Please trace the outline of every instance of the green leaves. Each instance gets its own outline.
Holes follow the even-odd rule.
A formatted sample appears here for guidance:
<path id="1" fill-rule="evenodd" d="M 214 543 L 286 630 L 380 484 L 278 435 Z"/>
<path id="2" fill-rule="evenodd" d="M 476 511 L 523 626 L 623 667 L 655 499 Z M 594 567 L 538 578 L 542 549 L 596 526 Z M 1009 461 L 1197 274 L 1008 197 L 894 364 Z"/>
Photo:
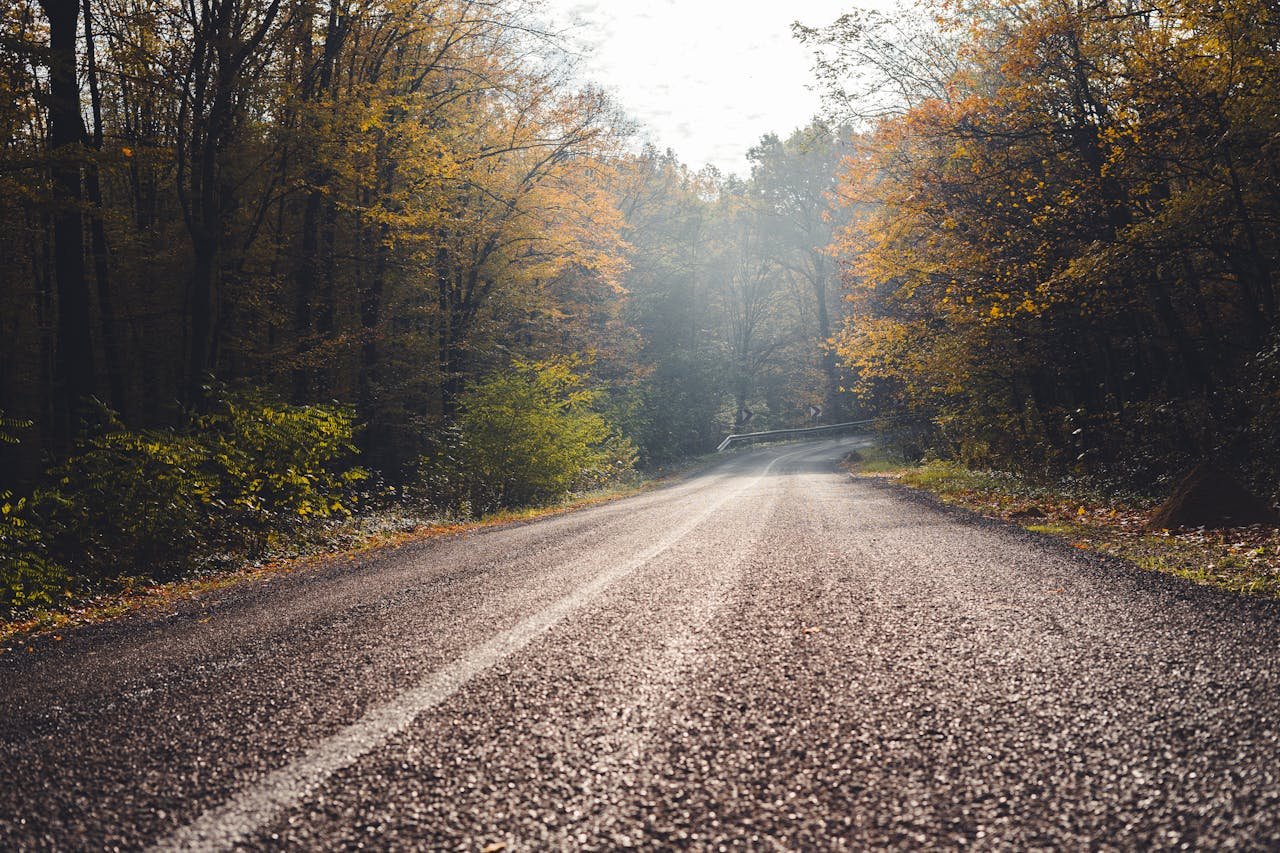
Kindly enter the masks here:
<path id="1" fill-rule="evenodd" d="M 41 530 L 30 522 L 28 501 L 24 498 L 15 499 L 11 491 L 3 490 L 0 494 L 0 613 L 41 604 L 52 605 L 58 594 L 70 582 L 66 570 L 48 558 Z"/>
<path id="2" fill-rule="evenodd" d="M 261 533 L 304 518 L 350 515 L 347 503 L 354 503 L 353 487 L 369 475 L 359 467 L 342 467 L 341 462 L 354 456 L 354 415 L 351 408 L 337 405 L 286 406 L 260 393 L 229 398 L 211 414 L 198 421 L 210 445 L 209 450 L 218 478 L 217 495 L 244 526 Z"/>
<path id="3" fill-rule="evenodd" d="M 263 393 L 227 395 L 183 430 L 130 431 L 120 428 L 84 439 L 72 456 L 52 473 L 56 489 L 37 496 L 49 543 L 62 562 L 93 579 L 128 573 L 166 579 L 191 570 L 193 564 L 213 557 L 237 559 L 259 555 L 274 538 L 286 537 L 310 519 L 349 515 L 357 500 L 356 487 L 369 475 L 351 464 L 355 426 L 352 410 L 341 406 L 287 406 Z"/>
<path id="4" fill-rule="evenodd" d="M 436 501 L 478 513 L 554 500 L 576 490 L 599 486 L 631 472 L 637 454 L 630 441 L 615 434 L 612 427 L 595 408 L 598 393 L 584 387 L 579 356 L 570 356 L 539 362 L 516 362 L 511 369 L 498 372 L 475 384 L 461 399 L 460 413 L 443 451 L 424 461 L 426 478 Z"/>

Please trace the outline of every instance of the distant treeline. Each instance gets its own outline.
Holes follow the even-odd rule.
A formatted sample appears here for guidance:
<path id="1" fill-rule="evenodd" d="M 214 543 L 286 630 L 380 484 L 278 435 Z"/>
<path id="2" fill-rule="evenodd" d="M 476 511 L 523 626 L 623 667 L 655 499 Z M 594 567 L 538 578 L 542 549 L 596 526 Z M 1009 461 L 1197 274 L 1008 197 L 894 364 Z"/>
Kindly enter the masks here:
<path id="1" fill-rule="evenodd" d="M 931 18 L 852 14 L 826 29 L 798 29 L 815 49 L 832 107 L 867 129 L 841 179 L 840 194 L 861 213 L 838 240 L 853 308 L 839 350 L 857 374 L 860 393 L 882 411 L 914 411 L 932 425 L 934 446 L 969 460 L 1042 472 L 1080 471 L 1147 487 L 1199 457 L 1224 456 L 1275 497 L 1280 457 L 1280 9 L 1272 0 L 967 0 L 936 5 Z"/>

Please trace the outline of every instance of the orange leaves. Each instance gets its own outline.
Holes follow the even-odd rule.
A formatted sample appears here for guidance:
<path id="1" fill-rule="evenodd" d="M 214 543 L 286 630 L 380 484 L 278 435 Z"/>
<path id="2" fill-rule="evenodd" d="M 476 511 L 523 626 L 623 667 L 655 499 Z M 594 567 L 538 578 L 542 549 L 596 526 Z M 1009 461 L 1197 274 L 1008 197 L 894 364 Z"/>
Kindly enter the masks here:
<path id="1" fill-rule="evenodd" d="M 1133 128 L 1121 122 L 1109 137 L 1097 134 L 1107 113 L 1092 77 L 1103 74 L 1102 66 L 1073 65 L 1106 48 L 1104 42 L 1088 41 L 1085 58 L 1071 56 L 1064 44 L 1106 29 L 1106 25 L 1049 3 L 993 2 L 984 5 L 989 15 L 972 16 L 970 6 L 947 13 L 968 23 L 949 30 L 966 38 L 945 86 L 947 97 L 923 98 L 902 114 L 880 122 L 845 169 L 838 195 L 861 205 L 850 228 L 840 235 L 834 250 L 847 267 L 853 318 L 840 343 L 840 355 L 863 376 L 934 395 L 963 389 L 981 374 L 1009 370 L 1011 364 L 992 361 L 987 350 L 996 344 L 1016 347 L 1029 324 L 1050 314 L 1073 290 L 1061 281 L 1072 243 L 1097 225 L 1104 166 L 1089 174 L 1081 152 L 1089 130 L 1108 151 L 1141 138 Z"/>

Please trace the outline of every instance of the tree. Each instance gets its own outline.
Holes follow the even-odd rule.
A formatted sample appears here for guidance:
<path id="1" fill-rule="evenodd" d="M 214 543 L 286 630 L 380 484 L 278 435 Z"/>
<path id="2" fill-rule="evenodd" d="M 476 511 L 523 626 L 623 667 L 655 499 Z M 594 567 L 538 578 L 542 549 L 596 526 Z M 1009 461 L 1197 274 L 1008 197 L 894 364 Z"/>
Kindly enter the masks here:
<path id="1" fill-rule="evenodd" d="M 49 119 L 48 152 L 52 185 L 54 277 L 57 289 L 57 337 L 54 378 L 58 408 L 56 431 L 61 446 L 67 447 L 78 426 L 85 401 L 94 394 L 96 386 L 90 315 L 90 298 L 84 258 L 81 165 L 85 130 L 81 115 L 77 49 L 80 14 L 78 0 L 40 0 L 49 24 L 48 70 L 49 74 L 48 106 Z"/>
<path id="2" fill-rule="evenodd" d="M 772 252 L 776 262 L 801 292 L 807 291 L 805 310 L 816 356 L 824 381 L 820 399 L 830 420 L 840 422 L 847 407 L 842 389 L 846 384 L 832 339 L 843 313 L 838 291 L 837 265 L 828 251 L 844 213 L 833 198 L 840 161 L 852 151 L 841 135 L 849 131 L 834 130 L 817 121 L 792 133 L 785 141 L 774 135 L 764 137 L 747 155 L 752 163 L 752 186 L 768 213 L 767 227 L 774 237 Z"/>
<path id="3" fill-rule="evenodd" d="M 187 298 L 188 312 L 186 372 L 183 397 L 188 406 L 200 403 L 205 385 L 218 364 L 218 319 L 225 309 L 226 300 L 220 289 L 231 214 L 239 207 L 238 181 L 228 169 L 227 154 L 249 113 L 248 102 L 253 81 L 260 78 L 271 59 L 272 40 L 281 0 L 269 0 L 263 7 L 245 0 L 206 0 L 199 5 L 184 5 L 185 22 L 192 40 L 178 75 L 180 89 L 176 127 L 177 190 L 192 247 L 192 268 Z"/>
<path id="4" fill-rule="evenodd" d="M 1050 469 L 1073 467 L 1139 480 L 1170 471 L 1192 456 L 1217 450 L 1249 454 L 1248 413 L 1257 403 L 1235 403 L 1250 362 L 1275 332 L 1274 234 L 1263 238 L 1276 198 L 1261 187 L 1275 169 L 1274 151 L 1264 141 L 1274 102 L 1276 15 L 1264 3 L 1212 8 L 1189 4 L 992 0 L 939 9 L 941 32 L 957 39 L 953 67 L 939 88 L 923 70 L 898 109 L 873 123 L 842 178 L 840 192 L 859 212 L 839 241 L 853 308 L 840 348 L 866 398 L 909 407 L 932 418 L 942 445 L 973 458 Z M 845 30 L 827 49 L 857 55 L 878 49 L 863 32 Z M 925 68 L 947 67 L 926 57 Z"/>
<path id="5" fill-rule="evenodd" d="M 447 458 L 435 461 L 435 476 L 455 481 L 439 490 L 459 495 L 476 512 L 488 512 L 500 507 L 523 506 L 563 497 L 577 484 L 605 472 L 628 471 L 635 458 L 630 442 L 618 438 L 605 418 L 595 408 L 600 395 L 585 387 L 585 379 L 578 371 L 582 363 L 577 357 L 564 357 L 541 363 L 516 362 L 511 369 L 494 373 L 471 386 L 459 401 L 459 414 Z"/>

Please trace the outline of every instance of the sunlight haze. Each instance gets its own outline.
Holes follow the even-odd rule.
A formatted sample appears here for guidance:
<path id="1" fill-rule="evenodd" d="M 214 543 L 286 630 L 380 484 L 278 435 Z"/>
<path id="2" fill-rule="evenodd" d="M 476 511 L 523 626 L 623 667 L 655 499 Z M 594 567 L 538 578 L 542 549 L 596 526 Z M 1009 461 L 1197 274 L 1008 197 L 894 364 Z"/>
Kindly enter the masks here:
<path id="1" fill-rule="evenodd" d="M 664 0 L 648 4 L 613 0 L 549 0 L 545 10 L 554 28 L 567 28 L 570 39 L 585 51 L 583 75 L 613 92 L 626 112 L 643 125 L 642 132 L 661 148 L 672 147 L 682 160 L 695 168 L 710 164 L 726 172 L 746 174 L 746 151 L 766 132 L 784 133 L 807 122 L 820 108 L 819 94 L 811 89 L 811 61 L 808 51 L 791 36 L 793 20 L 812 26 L 826 25 L 851 8 L 886 5 L 844 0 L 796 0 L 786 3 L 742 3 L 731 0 L 703 0 L 693 3 Z"/>

